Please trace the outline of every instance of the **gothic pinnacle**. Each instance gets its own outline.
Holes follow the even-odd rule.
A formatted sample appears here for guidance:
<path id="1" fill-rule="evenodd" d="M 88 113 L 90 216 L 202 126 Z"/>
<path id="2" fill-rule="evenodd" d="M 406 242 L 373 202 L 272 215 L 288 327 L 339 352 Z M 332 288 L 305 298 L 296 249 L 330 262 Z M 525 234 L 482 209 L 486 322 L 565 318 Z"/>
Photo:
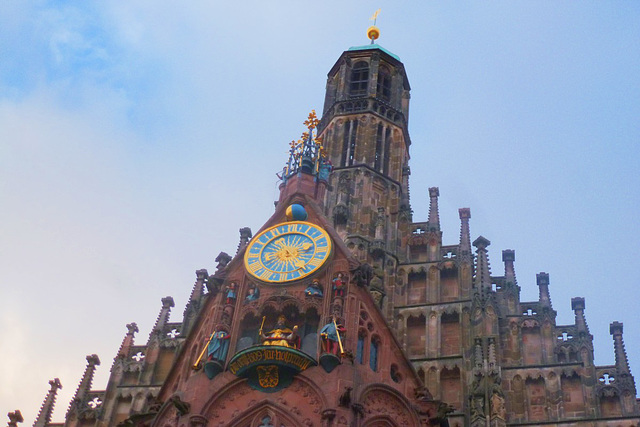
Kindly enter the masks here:
<path id="1" fill-rule="evenodd" d="M 46 396 L 42 406 L 32 427 L 45 427 L 50 423 L 55 404 L 56 396 L 58 390 L 62 388 L 62 386 L 58 378 L 49 381 L 50 388 L 51 387 Z M 21 418 L 19 411 L 16 411 Z M 21 420 L 17 422 L 23 422 Z M 8 416 L 11 418 L 11 415 Z"/>
<path id="2" fill-rule="evenodd" d="M 236 255 L 247 245 L 252 236 L 252 232 L 250 228 L 248 227 L 244 227 L 239 230 L 240 235 L 240 239 L 236 253 Z"/>
<path id="3" fill-rule="evenodd" d="M 623 337 L 623 323 L 615 321 L 610 324 L 610 333 L 613 337 L 614 343 L 615 361 L 616 367 L 619 372 L 624 373 L 630 374 L 630 370 L 627 356 L 624 344 Z"/>
<path id="4" fill-rule="evenodd" d="M 510 284 L 515 285 L 517 284 L 514 265 L 515 259 L 515 250 L 502 250 L 502 259 L 504 263 L 505 267 L 505 276 L 506 284 Z"/>
<path id="5" fill-rule="evenodd" d="M 10 412 L 7 414 L 9 418 L 9 420 L 8 427 L 17 427 L 18 423 L 20 423 L 24 422 L 24 420 L 20 411 L 18 410 L 13 411 L 15 412 Z"/>
<path id="6" fill-rule="evenodd" d="M 469 260 L 471 257 L 470 229 L 469 224 L 469 220 L 471 217 L 470 208 L 459 208 L 459 216 L 461 221 L 461 225 L 459 247 L 461 252 L 460 256 L 464 259 Z"/>
<path id="7" fill-rule="evenodd" d="M 589 332 L 589 331 L 584 312 L 586 306 L 585 303 L 585 299 L 582 297 L 576 297 L 571 299 L 571 307 L 575 314 L 575 322 L 576 326 L 579 331 L 584 331 Z"/>
<path id="8" fill-rule="evenodd" d="M 482 236 L 480 236 L 472 243 L 477 249 L 476 265 L 474 287 L 478 290 L 491 289 L 490 265 L 489 263 L 487 247 L 490 245 L 490 241 Z"/>
<path id="9" fill-rule="evenodd" d="M 82 403 L 85 397 L 91 390 L 92 383 L 96 368 L 96 367 L 100 365 L 100 358 L 95 354 L 86 356 L 87 366 L 73 398 L 70 403 L 67 413 L 67 418 L 72 414 L 74 410 L 78 410 Z"/>
<path id="10" fill-rule="evenodd" d="M 171 308 L 175 306 L 174 300 L 170 295 L 161 299 L 162 307 L 155 324 L 152 330 L 149 338 L 151 339 L 154 335 L 162 332 L 165 326 L 169 319 Z"/>
<path id="11" fill-rule="evenodd" d="M 430 201 L 429 212 L 429 217 L 428 221 L 430 230 L 439 231 L 440 229 L 440 224 L 438 204 L 439 191 L 439 187 L 430 187 L 429 190 Z"/>
<path id="12" fill-rule="evenodd" d="M 549 290 L 549 274 L 544 272 L 536 274 L 536 279 L 539 290 L 539 303 L 543 306 L 551 307 L 551 302 Z"/>
<path id="13" fill-rule="evenodd" d="M 136 322 L 131 323 L 126 325 L 127 329 L 127 333 L 124 338 L 116 357 L 117 358 L 124 358 L 128 356 L 130 349 L 134 342 L 134 337 L 135 333 L 139 332 Z"/>

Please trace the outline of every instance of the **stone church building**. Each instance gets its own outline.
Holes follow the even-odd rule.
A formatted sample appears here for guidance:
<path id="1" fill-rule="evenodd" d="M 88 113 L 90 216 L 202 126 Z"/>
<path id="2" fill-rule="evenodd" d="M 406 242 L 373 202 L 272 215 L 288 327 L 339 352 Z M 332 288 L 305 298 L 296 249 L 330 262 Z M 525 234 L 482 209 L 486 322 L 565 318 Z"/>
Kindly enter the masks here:
<path id="1" fill-rule="evenodd" d="M 100 361 L 97 355 L 87 356 L 87 366 L 62 425 L 50 422 L 59 381 L 54 378 L 34 426 L 264 427 L 413 426 L 639 426 L 640 420 L 635 384 L 625 352 L 622 323 L 610 323 L 616 365 L 596 366 L 583 297 L 570 300 L 576 322 L 559 326 L 550 296 L 549 274 L 537 274 L 538 301 L 521 301 L 513 250 L 502 250 L 500 273 L 490 271 L 488 238 L 470 235 L 470 208 L 459 209 L 460 241 L 444 244 L 439 219 L 438 188 L 429 188 L 430 204 L 427 221 L 414 223 L 409 195 L 409 79 L 400 58 L 376 43 L 375 27 L 368 45 L 347 49 L 329 70 L 322 119 L 310 114 L 300 141 L 292 143 L 290 157 L 281 174 L 280 196 L 274 213 L 255 234 L 249 228 L 240 228 L 240 242 L 235 256 L 219 253 L 216 271 L 199 270 L 181 322 L 169 322 L 174 299 L 166 297 L 147 343 L 135 343 L 136 323 L 130 324 L 114 360 L 106 390 L 93 390 L 91 381 Z M 9 426 L 16 426 L 22 419 L 19 410 L 9 414 Z"/>

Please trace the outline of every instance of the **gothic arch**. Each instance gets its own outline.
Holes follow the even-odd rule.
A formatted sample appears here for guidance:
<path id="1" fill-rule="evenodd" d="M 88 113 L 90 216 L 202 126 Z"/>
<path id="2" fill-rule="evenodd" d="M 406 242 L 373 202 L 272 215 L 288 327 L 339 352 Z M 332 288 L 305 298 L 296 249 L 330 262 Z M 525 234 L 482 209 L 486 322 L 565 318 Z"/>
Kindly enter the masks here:
<path id="1" fill-rule="evenodd" d="M 374 384 L 366 387 L 362 390 L 357 401 L 362 403 L 365 416 L 363 426 L 372 427 L 392 426 L 419 425 L 420 421 L 417 415 L 405 397 L 396 390 L 388 386 L 381 384 Z M 384 424 L 384 422 L 390 422 L 392 419 L 398 424 Z M 382 424 L 378 424 L 378 422 L 383 422 Z"/>
<path id="2" fill-rule="evenodd" d="M 267 415 L 269 410 L 280 419 L 282 414 L 286 426 L 296 427 L 304 424 L 307 417 L 306 413 L 320 414 L 327 406 L 326 398 L 314 383 L 302 375 L 298 375 L 289 387 L 278 392 L 264 396 L 261 400 L 257 401 L 256 397 L 246 380 L 239 379 L 228 384 L 217 392 L 204 406 L 200 415 L 209 420 L 208 427 L 235 426 L 244 425 L 255 417 Z M 295 407 L 289 403 L 294 397 L 299 400 L 301 396 L 305 401 L 300 405 Z"/>
<path id="3" fill-rule="evenodd" d="M 242 413 L 238 415 L 226 425 L 230 427 L 260 426 L 268 418 L 271 425 L 281 425 L 294 427 L 299 425 L 299 421 L 291 416 L 291 412 L 289 408 L 285 408 L 267 399 L 265 399 L 260 402 L 250 407 Z"/>
<path id="4" fill-rule="evenodd" d="M 362 425 L 364 427 L 398 427 L 399 425 L 393 421 L 392 417 L 385 415 L 381 415 L 379 416 L 375 416 L 370 419 L 366 420 Z"/>
<path id="5" fill-rule="evenodd" d="M 152 422 L 150 427 L 157 427 L 178 426 L 178 421 L 179 415 L 172 401 L 173 397 L 181 397 L 183 393 L 177 392 L 179 393 L 175 393 L 163 403 L 158 412 L 158 413 Z"/>

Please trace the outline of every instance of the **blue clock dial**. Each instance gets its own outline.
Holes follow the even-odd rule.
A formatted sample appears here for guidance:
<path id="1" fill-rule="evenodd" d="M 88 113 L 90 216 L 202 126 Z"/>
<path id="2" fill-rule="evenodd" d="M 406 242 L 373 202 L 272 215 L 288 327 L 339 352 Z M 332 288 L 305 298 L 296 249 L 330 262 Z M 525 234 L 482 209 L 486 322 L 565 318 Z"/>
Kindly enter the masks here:
<path id="1" fill-rule="evenodd" d="M 332 242 L 326 231 L 313 224 L 302 221 L 293 221 L 280 224 L 263 231 L 251 241 L 245 253 L 245 266 L 249 274 L 262 281 L 272 283 L 289 282 L 304 278 L 319 269 L 330 256 L 332 248 Z"/>

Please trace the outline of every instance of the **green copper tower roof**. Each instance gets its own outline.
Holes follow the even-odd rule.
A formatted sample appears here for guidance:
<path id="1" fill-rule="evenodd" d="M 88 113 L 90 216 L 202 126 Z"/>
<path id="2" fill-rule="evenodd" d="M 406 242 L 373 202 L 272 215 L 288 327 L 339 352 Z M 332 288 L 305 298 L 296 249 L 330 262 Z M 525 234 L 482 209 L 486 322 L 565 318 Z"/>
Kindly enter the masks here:
<path id="1" fill-rule="evenodd" d="M 367 45 L 351 47 L 347 50 L 350 51 L 366 50 L 373 49 L 377 49 L 389 55 L 395 59 L 401 62 L 400 58 L 396 55 L 381 46 L 377 44 L 369 44 Z"/>

